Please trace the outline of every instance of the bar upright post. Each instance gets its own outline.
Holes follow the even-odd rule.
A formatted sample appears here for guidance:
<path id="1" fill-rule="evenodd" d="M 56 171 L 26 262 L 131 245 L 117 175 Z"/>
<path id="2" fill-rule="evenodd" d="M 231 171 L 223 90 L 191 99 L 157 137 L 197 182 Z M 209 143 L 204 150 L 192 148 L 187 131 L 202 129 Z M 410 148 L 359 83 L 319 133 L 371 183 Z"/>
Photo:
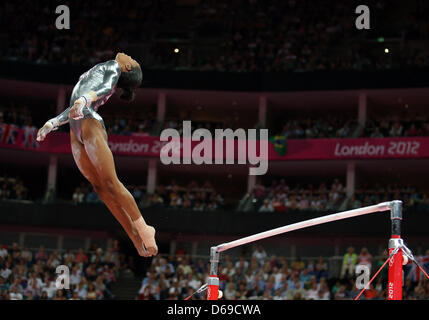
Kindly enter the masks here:
<path id="1" fill-rule="evenodd" d="M 391 202 L 390 208 L 391 212 L 391 238 L 389 241 L 389 257 L 396 249 L 397 251 L 393 257 L 392 256 L 389 262 L 388 285 L 387 300 L 402 300 L 403 274 L 403 253 L 401 248 L 403 244 L 403 240 L 401 238 L 402 205 L 402 201 L 396 200 Z"/>
<path id="2" fill-rule="evenodd" d="M 219 296 L 219 284 L 218 271 L 219 257 L 220 253 L 218 251 L 218 246 L 213 246 L 215 247 L 211 247 L 210 254 L 210 273 L 209 278 L 207 282 L 208 286 L 207 287 L 207 300 L 218 300 Z"/>

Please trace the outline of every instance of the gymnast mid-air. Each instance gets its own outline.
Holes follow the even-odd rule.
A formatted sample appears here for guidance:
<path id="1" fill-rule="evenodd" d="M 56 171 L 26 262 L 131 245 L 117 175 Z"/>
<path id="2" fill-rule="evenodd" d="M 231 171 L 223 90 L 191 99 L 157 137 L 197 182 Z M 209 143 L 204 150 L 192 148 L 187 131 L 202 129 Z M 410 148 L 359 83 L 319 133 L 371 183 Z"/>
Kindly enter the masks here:
<path id="1" fill-rule="evenodd" d="M 129 56 L 123 53 L 118 53 L 114 59 L 98 64 L 80 76 L 79 80 L 72 91 L 69 107 L 56 117 L 49 120 L 38 130 L 37 141 L 43 141 L 48 133 L 69 122 L 70 126 L 71 148 L 74 159 L 80 171 L 91 184 L 100 198 L 123 227 L 135 246 L 140 256 L 149 257 L 157 254 L 158 250 L 155 239 L 155 228 L 146 224 L 133 197 L 119 180 L 116 174 L 113 156 L 107 142 L 107 134 L 103 120 L 97 112 L 98 108 L 105 103 L 115 92 L 117 88 L 122 89 L 121 98 L 131 102 L 134 98 L 134 90 L 142 83 L 142 71 L 139 64 Z"/>

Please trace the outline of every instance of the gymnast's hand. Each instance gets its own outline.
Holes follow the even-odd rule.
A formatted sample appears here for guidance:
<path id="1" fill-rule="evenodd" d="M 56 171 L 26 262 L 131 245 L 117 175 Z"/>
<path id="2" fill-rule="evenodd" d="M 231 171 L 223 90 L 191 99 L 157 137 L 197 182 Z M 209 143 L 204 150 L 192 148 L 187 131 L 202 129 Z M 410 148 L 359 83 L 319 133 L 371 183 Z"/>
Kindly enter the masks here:
<path id="1" fill-rule="evenodd" d="M 47 134 L 54 130 L 58 129 L 55 119 L 51 119 L 45 123 L 43 127 L 38 130 L 36 141 L 42 141 L 46 138 Z"/>
<path id="2" fill-rule="evenodd" d="M 85 106 L 85 102 L 84 99 L 80 98 L 76 100 L 70 110 L 69 114 L 69 118 L 71 118 L 75 120 L 79 120 L 79 119 L 83 118 L 83 107 Z"/>

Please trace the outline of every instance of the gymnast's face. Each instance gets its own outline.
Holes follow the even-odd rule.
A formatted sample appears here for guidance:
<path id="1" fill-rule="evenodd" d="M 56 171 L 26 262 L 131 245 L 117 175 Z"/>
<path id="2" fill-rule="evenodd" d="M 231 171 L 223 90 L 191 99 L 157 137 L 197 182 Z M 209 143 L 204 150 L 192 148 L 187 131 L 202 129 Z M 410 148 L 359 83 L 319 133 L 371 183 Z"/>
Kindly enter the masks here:
<path id="1" fill-rule="evenodd" d="M 118 53 L 115 58 L 115 59 L 119 64 L 122 72 L 127 72 L 131 70 L 132 68 L 133 67 L 140 66 L 138 62 L 133 59 L 129 56 L 124 53 Z"/>

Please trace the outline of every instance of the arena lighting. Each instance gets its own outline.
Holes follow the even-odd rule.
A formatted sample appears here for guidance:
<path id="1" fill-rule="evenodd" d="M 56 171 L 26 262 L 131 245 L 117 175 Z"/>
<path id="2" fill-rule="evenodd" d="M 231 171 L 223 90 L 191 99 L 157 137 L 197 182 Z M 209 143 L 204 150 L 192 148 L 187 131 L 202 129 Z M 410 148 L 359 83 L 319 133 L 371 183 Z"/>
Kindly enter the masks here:
<path id="1" fill-rule="evenodd" d="M 179 53 L 180 50 L 177 48 L 175 48 L 174 51 L 174 53 Z"/>
<path id="2" fill-rule="evenodd" d="M 389 53 L 389 49 L 387 48 L 385 48 L 384 51 L 387 55 Z"/>

